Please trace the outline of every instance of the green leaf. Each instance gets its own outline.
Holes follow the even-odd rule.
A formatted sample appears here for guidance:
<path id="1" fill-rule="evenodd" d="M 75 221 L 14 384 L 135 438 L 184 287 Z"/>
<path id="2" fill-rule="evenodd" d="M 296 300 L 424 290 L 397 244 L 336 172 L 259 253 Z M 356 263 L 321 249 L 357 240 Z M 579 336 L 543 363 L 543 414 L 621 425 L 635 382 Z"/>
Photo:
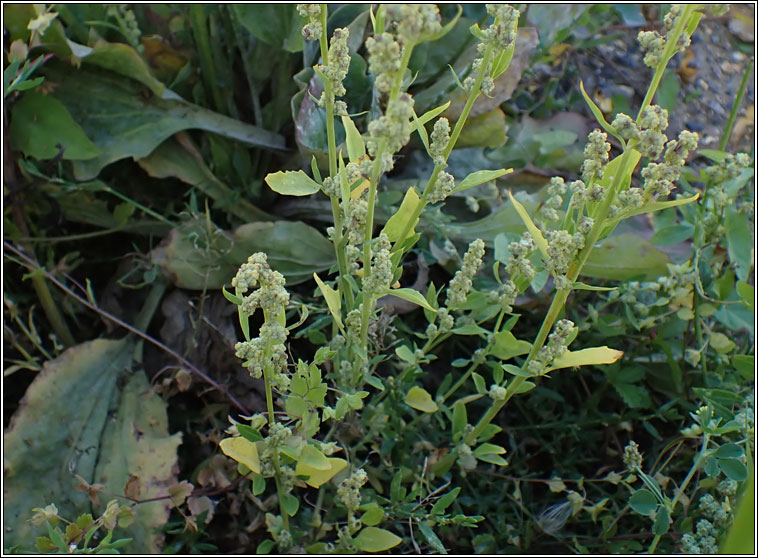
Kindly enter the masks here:
<path id="1" fill-rule="evenodd" d="M 341 297 L 339 291 L 334 289 L 327 285 L 314 273 L 313 276 L 327 303 L 329 310 L 338 326 L 343 330 L 343 324 L 341 318 Z"/>
<path id="2" fill-rule="evenodd" d="M 276 545 L 275 541 L 271 540 L 272 539 L 267 539 L 258 544 L 256 550 L 256 554 L 264 555 L 268 555 L 275 546 Z"/>
<path id="3" fill-rule="evenodd" d="M 694 230 L 694 226 L 688 223 L 664 227 L 656 231 L 649 240 L 651 244 L 662 246 L 668 246 L 681 243 L 692 237 Z"/>
<path id="4" fill-rule="evenodd" d="M 47 78 L 59 84 L 53 94 L 65 107 L 87 136 L 102 151 L 97 157 L 75 161 L 73 167 L 76 180 L 88 180 L 97 176 L 102 168 L 115 161 L 129 157 L 137 159 L 146 157 L 165 140 L 180 131 L 188 129 L 201 129 L 250 146 L 280 149 L 284 147 L 284 137 L 263 129 L 208 110 L 179 99 L 165 99 L 154 96 L 148 91 L 146 99 L 144 85 L 109 71 L 85 69 L 72 71 L 70 66 L 59 64 L 54 67 L 45 65 Z"/>
<path id="5" fill-rule="evenodd" d="M 299 456 L 299 461 L 311 468 L 321 471 L 327 471 L 331 469 L 331 465 L 326 456 L 321 451 L 310 444 L 306 444 L 302 449 Z"/>
<path id="6" fill-rule="evenodd" d="M 269 265 L 284 275 L 288 286 L 294 285 L 311 279 L 314 272 L 326 271 L 336 262 L 333 244 L 314 228 L 299 221 L 284 221 L 249 223 L 231 231 L 222 231 L 202 219 L 187 221 L 171 232 L 161 244 L 150 253 L 152 263 L 160 266 L 175 286 L 192 290 L 219 289 L 233 277 L 239 267 L 253 252 L 267 252 Z"/>
<path id="7" fill-rule="evenodd" d="M 487 393 L 487 389 L 486 387 L 484 378 L 479 374 L 474 372 L 472 376 L 477 392 L 481 394 Z"/>
<path id="8" fill-rule="evenodd" d="M 424 536 L 429 544 L 437 553 L 445 555 L 448 554 L 443 544 L 431 528 L 425 521 L 422 521 L 417 524 L 420 531 Z"/>
<path id="9" fill-rule="evenodd" d="M 751 312 L 755 311 L 754 305 L 755 303 L 755 288 L 743 281 L 738 281 L 736 284 L 736 289 L 738 294 L 742 300 L 745 305 L 749 308 Z"/>
<path id="10" fill-rule="evenodd" d="M 464 403 L 458 402 L 453 406 L 452 429 L 453 439 L 456 440 L 462 433 L 467 421 L 467 412 Z"/>
<path id="11" fill-rule="evenodd" d="M 438 406 L 433 400 L 430 394 L 424 389 L 415 385 L 409 391 L 404 398 L 404 402 L 411 407 L 417 410 L 427 413 L 433 413 L 438 410 Z"/>
<path id="12" fill-rule="evenodd" d="M 436 309 L 431 306 L 423 295 L 417 290 L 410 288 L 401 288 L 397 289 L 387 289 L 384 293 L 384 295 L 396 296 L 404 300 L 411 302 L 432 312 L 436 313 Z"/>
<path id="13" fill-rule="evenodd" d="M 748 471 L 745 465 L 740 460 L 733 458 L 717 458 L 718 466 L 725 476 L 731 480 L 739 482 L 744 481 L 748 475 Z"/>
<path id="14" fill-rule="evenodd" d="M 575 290 L 600 291 L 610 291 L 617 290 L 617 287 L 602 287 L 590 285 L 578 281 L 573 284 L 572 289 Z"/>
<path id="15" fill-rule="evenodd" d="M 654 512 L 658 506 L 658 502 L 655 496 L 648 489 L 639 489 L 630 496 L 629 503 L 630 507 L 639 514 L 647 516 Z"/>
<path id="16" fill-rule="evenodd" d="M 414 364 L 416 361 L 415 353 L 406 345 L 400 345 L 395 350 L 395 354 L 403 361 L 410 364 Z"/>
<path id="17" fill-rule="evenodd" d="M 403 540 L 389 531 L 374 527 L 364 527 L 353 540 L 355 547 L 364 552 L 381 552 L 397 546 Z"/>
<path id="18" fill-rule="evenodd" d="M 754 481 L 755 476 L 753 474 L 748 480 L 741 492 L 740 500 L 733 521 L 726 538 L 721 547 L 722 554 L 733 555 L 743 554 L 750 555 L 755 554 L 755 504 Z"/>
<path id="19" fill-rule="evenodd" d="M 63 103 L 54 97 L 33 91 L 24 94 L 18 102 L 12 105 L 9 137 L 12 149 L 21 151 L 27 156 L 42 160 L 55 158 L 62 151 L 63 160 L 78 160 L 91 159 L 100 155 L 101 151 L 87 136 L 83 129 L 77 124 Z"/>
<path id="20" fill-rule="evenodd" d="M 346 134 L 346 144 L 350 162 L 355 162 L 362 157 L 366 155 L 366 148 L 362 137 L 351 118 L 344 114 L 341 118 Z"/>
<path id="21" fill-rule="evenodd" d="M 429 110 L 425 112 L 422 116 L 418 117 L 418 123 L 423 125 L 440 115 L 448 109 L 451 103 L 450 100 L 444 104 L 435 108 Z"/>
<path id="22" fill-rule="evenodd" d="M 377 525 L 383 521 L 385 515 L 384 511 L 380 508 L 374 508 L 368 510 L 361 516 L 360 520 L 364 525 L 369 526 L 373 526 Z"/>
<path id="23" fill-rule="evenodd" d="M 604 130 L 615 137 L 624 145 L 625 142 L 616 129 L 611 126 L 606 120 L 601 110 L 594 102 L 587 93 L 585 89 L 582 81 L 580 81 L 580 89 L 585 101 L 598 122 Z"/>
<path id="24" fill-rule="evenodd" d="M 515 394 L 522 394 L 530 391 L 536 387 L 536 384 L 530 381 L 526 381 L 520 384 L 515 392 Z"/>
<path id="25" fill-rule="evenodd" d="M 284 510 L 290 517 L 294 516 L 299 508 L 299 499 L 292 494 L 284 494 L 282 497 L 282 506 Z"/>
<path id="26" fill-rule="evenodd" d="M 517 201 L 509 190 L 509 197 L 514 207 L 518 213 L 535 243 L 543 258 L 548 259 L 547 243 L 541 232 L 534 223 L 521 203 Z"/>
<path id="27" fill-rule="evenodd" d="M 664 535 L 668 532 L 671 520 L 668 510 L 665 506 L 661 505 L 657 510 L 652 530 L 654 534 L 660 536 Z"/>
<path id="28" fill-rule="evenodd" d="M 730 260 L 736 265 L 736 273 L 738 278 L 742 281 L 747 281 L 752 265 L 751 255 L 754 245 L 754 241 L 751 231 L 748 216 L 746 212 L 738 212 L 736 204 L 727 204 L 725 226 L 726 224 L 727 248 Z"/>
<path id="29" fill-rule="evenodd" d="M 265 177 L 265 181 L 273 191 L 283 195 L 298 196 L 304 196 L 314 194 L 320 190 L 319 184 L 312 179 L 301 170 L 296 171 L 279 171 L 275 173 L 270 173 Z"/>
<path id="30" fill-rule="evenodd" d="M 255 496 L 259 496 L 265 491 L 266 485 L 266 478 L 260 475 L 255 475 L 253 482 L 252 491 Z"/>
<path id="31" fill-rule="evenodd" d="M 516 356 L 526 354 L 531 350 L 532 344 L 526 341 L 519 340 L 509 331 L 502 331 L 494 335 L 494 344 L 489 353 L 501 360 L 506 361 Z"/>
<path id="32" fill-rule="evenodd" d="M 732 358 L 732 363 L 736 370 L 746 379 L 753 379 L 755 368 L 755 357 L 752 355 L 737 355 Z"/>
<path id="33" fill-rule="evenodd" d="M 271 4 L 230 4 L 230 10 L 236 20 L 253 36 L 270 45 L 293 53 L 302 51 L 305 42 L 301 32 L 304 21 L 299 15 L 294 4 Z M 271 56 L 280 57 L 281 53 L 271 49 L 267 49 Z"/>
<path id="34" fill-rule="evenodd" d="M 738 444 L 732 443 L 727 443 L 720 446 L 712 455 L 718 458 L 739 458 L 744 455 L 744 451 Z"/>
<path id="35" fill-rule="evenodd" d="M 433 506 L 430 512 L 431 515 L 439 515 L 444 513 L 447 509 L 455 500 L 461 489 L 460 487 L 456 487 L 441 497 Z"/>
<path id="36" fill-rule="evenodd" d="M 720 354 L 725 354 L 731 352 L 735 347 L 735 342 L 724 334 L 719 332 L 712 332 L 709 338 L 709 342 L 710 346 L 714 349 Z"/>
<path id="37" fill-rule="evenodd" d="M 624 353 L 620 351 L 608 348 L 607 346 L 572 351 L 568 350 L 560 356 L 554 360 L 550 367 L 547 368 L 546 372 L 562 368 L 575 367 L 591 365 L 610 364 L 617 361 Z"/>
<path id="38" fill-rule="evenodd" d="M 492 454 L 496 454 L 498 455 L 506 453 L 507 450 L 501 446 L 495 444 L 487 443 L 483 443 L 476 447 L 476 448 L 473 452 L 474 455 L 478 457 L 483 455 Z"/>
<path id="39" fill-rule="evenodd" d="M 517 366 L 508 364 L 503 365 L 503 370 L 507 372 L 512 375 L 524 377 L 530 377 L 533 375 L 528 372 Z"/>
<path id="40" fill-rule="evenodd" d="M 699 193 L 692 196 L 674 200 L 653 202 L 636 208 L 631 208 L 628 210 L 622 210 L 612 222 L 616 222 L 633 216 L 660 211 L 666 209 L 691 203 L 697 200 L 700 194 Z"/>
<path id="41" fill-rule="evenodd" d="M 483 170 L 474 172 L 467 175 L 465 179 L 459 183 L 457 187 L 451 193 L 457 193 L 484 183 L 489 182 L 512 172 L 513 172 L 513 169 L 500 169 L 498 170 Z"/>
<path id="42" fill-rule="evenodd" d="M 400 207 L 395 214 L 390 217 L 382 231 L 386 234 L 392 243 L 396 244 L 415 234 L 414 228 L 418 222 L 418 217 L 410 228 L 407 236 L 403 239 L 399 238 L 403 230 L 408 223 L 419 206 L 421 201 L 414 188 L 411 186 L 406 193 Z"/>
<path id="43" fill-rule="evenodd" d="M 69 42 L 69 46 L 80 46 L 80 56 L 85 64 L 97 66 L 135 80 L 150 89 L 152 93 L 158 97 L 177 97 L 172 92 L 168 92 L 163 84 L 154 77 L 148 65 L 143 58 L 132 46 L 122 43 L 111 43 L 104 41 L 99 41 L 87 52 L 88 47 Z"/>
<path id="44" fill-rule="evenodd" d="M 669 256 L 655 248 L 648 240 L 631 233 L 626 233 L 607 238 L 598 246 L 593 249 L 581 273 L 585 276 L 601 279 L 624 281 L 637 279 L 651 281 L 668 274 L 666 264 L 671 262 Z"/>

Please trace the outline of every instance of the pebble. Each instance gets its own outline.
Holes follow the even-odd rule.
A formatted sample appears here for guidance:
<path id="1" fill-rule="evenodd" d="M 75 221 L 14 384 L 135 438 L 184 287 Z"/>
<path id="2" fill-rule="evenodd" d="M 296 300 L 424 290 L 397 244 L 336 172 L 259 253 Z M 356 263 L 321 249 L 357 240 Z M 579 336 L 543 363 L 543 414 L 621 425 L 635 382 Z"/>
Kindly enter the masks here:
<path id="1" fill-rule="evenodd" d="M 694 120 L 691 120 L 686 122 L 686 128 L 691 131 L 695 132 L 699 132 L 703 130 L 705 126 L 701 123 Z"/>
<path id="2" fill-rule="evenodd" d="M 745 56 L 742 52 L 738 51 L 734 51 L 732 54 L 732 60 L 736 62 L 740 62 L 744 61 L 746 57 Z"/>

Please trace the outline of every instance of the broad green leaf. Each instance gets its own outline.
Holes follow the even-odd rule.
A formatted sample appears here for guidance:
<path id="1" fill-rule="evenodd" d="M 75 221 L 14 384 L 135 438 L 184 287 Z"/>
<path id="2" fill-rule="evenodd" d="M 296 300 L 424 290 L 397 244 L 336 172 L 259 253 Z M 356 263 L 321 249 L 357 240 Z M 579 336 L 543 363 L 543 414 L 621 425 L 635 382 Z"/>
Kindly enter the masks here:
<path id="1" fill-rule="evenodd" d="M 754 305 L 755 303 L 755 286 L 750 285 L 743 281 L 738 281 L 736 284 L 736 289 L 738 294 L 747 307 L 753 312 L 755 311 Z"/>
<path id="2" fill-rule="evenodd" d="M 230 4 L 230 10 L 236 20 L 252 35 L 267 44 L 293 53 L 302 51 L 305 42 L 301 32 L 304 21 L 299 15 L 294 4 L 276 3 L 268 4 Z M 271 55 L 279 57 L 281 55 L 276 50 L 268 49 Z"/>
<path id="3" fill-rule="evenodd" d="M 494 345 L 490 351 L 492 355 L 504 361 L 506 361 L 514 357 L 528 353 L 532 346 L 529 342 L 517 339 L 510 331 L 503 331 L 494 335 Z"/>
<path id="4" fill-rule="evenodd" d="M 270 173 L 265 177 L 265 181 L 273 191 L 283 195 L 298 196 L 304 196 L 314 194 L 320 190 L 320 186 L 312 179 L 301 170 L 296 171 L 278 171 L 275 173 Z"/>
<path id="5" fill-rule="evenodd" d="M 372 527 L 364 527 L 353 540 L 353 543 L 357 549 L 366 552 L 380 552 L 385 551 L 398 545 L 403 540 L 389 531 L 380 528 Z"/>
<path id="6" fill-rule="evenodd" d="M 735 342 L 724 334 L 720 332 L 713 332 L 709 337 L 709 342 L 710 346 L 716 350 L 720 354 L 725 354 L 731 352 L 735 347 Z"/>
<path id="7" fill-rule="evenodd" d="M 744 463 L 737 459 L 733 458 L 717 458 L 718 466 L 725 476 L 731 480 L 739 482 L 744 481 L 748 475 L 748 471 Z"/>
<path id="8" fill-rule="evenodd" d="M 417 410 L 427 413 L 433 413 L 438 410 L 438 406 L 433 400 L 430 394 L 424 389 L 418 386 L 414 386 L 409 391 L 404 398 L 404 402 L 411 407 Z"/>
<path id="9" fill-rule="evenodd" d="M 124 487 L 132 475 L 138 476 L 140 485 L 139 498 L 146 500 L 165 496 L 167 488 L 177 484 L 177 450 L 182 438 L 181 432 L 169 436 L 167 403 L 154 392 L 144 371 L 138 369 L 130 377 L 123 389 L 120 401 L 110 409 L 116 420 L 107 422 L 101 436 L 102 444 L 93 482 L 104 484 L 104 494 L 123 494 Z M 162 539 L 155 531 L 167 522 L 171 513 L 169 500 L 160 499 L 156 501 L 141 504 L 127 533 L 134 539 L 126 548 L 132 553 L 155 553 L 161 550 Z M 101 507 L 94 510 L 101 514 L 105 509 L 105 501 Z"/>
<path id="10" fill-rule="evenodd" d="M 742 489 L 739 503 L 734 518 L 733 522 L 726 537 L 721 547 L 721 553 L 729 555 L 745 554 L 748 555 L 755 554 L 755 500 L 754 483 L 755 475 L 751 475 L 747 482 Z"/>
<path id="11" fill-rule="evenodd" d="M 656 231 L 649 240 L 653 244 L 659 246 L 668 246 L 681 243 L 692 237 L 693 233 L 695 229 L 693 225 L 686 223 L 664 227 Z"/>
<path id="12" fill-rule="evenodd" d="M 547 243 L 541 232 L 534 223 L 521 203 L 517 201 L 509 190 L 509 197 L 512 203 L 522 220 L 535 243 L 543 258 L 548 259 Z"/>
<path id="13" fill-rule="evenodd" d="M 550 367 L 546 370 L 547 372 L 558 369 L 572 367 L 577 367 L 591 365 L 610 364 L 617 361 L 624 353 L 620 351 L 608 348 L 607 346 L 572 351 L 568 350 L 560 356 L 554 360 Z"/>
<path id="14" fill-rule="evenodd" d="M 530 391 L 535 388 L 536 388 L 536 384 L 533 382 L 529 381 L 525 381 L 519 385 L 515 392 L 515 394 L 521 394 L 526 393 Z"/>
<path id="15" fill-rule="evenodd" d="M 260 475 L 255 475 L 253 482 L 252 490 L 254 495 L 258 496 L 264 492 L 266 487 L 266 478 Z"/>
<path id="16" fill-rule="evenodd" d="M 751 256 L 754 252 L 753 236 L 750 231 L 750 226 L 748 219 L 747 212 L 738 213 L 736 204 L 727 204 L 726 209 L 726 247 L 729 254 L 729 258 L 737 267 L 737 278 L 741 281 L 747 281 L 752 265 L 753 261 Z"/>
<path id="17" fill-rule="evenodd" d="M 13 149 L 21 151 L 26 155 L 40 160 L 51 159 L 62 153 L 63 159 L 70 160 L 91 159 L 100 155 L 101 151 L 87 136 L 83 129 L 78 125 L 64 105 L 55 97 L 35 91 L 30 91 L 23 95 L 19 101 L 12 105 L 9 132 L 10 145 Z"/>
<path id="18" fill-rule="evenodd" d="M 567 487 L 563 481 L 559 478 L 553 478 L 548 481 L 548 486 L 549 490 L 553 493 L 560 493 L 565 491 Z"/>
<path id="19" fill-rule="evenodd" d="M 119 400 L 118 379 L 131 364 L 134 345 L 131 341 L 100 339 L 72 347 L 53 360 L 46 362 L 27 390 L 4 435 L 4 491 L 3 506 L 4 544 L 6 548 L 19 543 L 29 544 L 36 529 L 28 522 L 32 507 L 42 508 L 54 501 L 62 517 L 71 518 L 89 510 L 87 494 L 74 490 L 74 474 L 80 475 L 88 482 L 94 482 L 95 470 L 111 403 Z"/>
<path id="20" fill-rule="evenodd" d="M 178 98 L 174 93 L 168 92 L 163 84 L 153 76 L 148 65 L 139 53 L 132 46 L 122 43 L 111 43 L 104 41 L 98 41 L 95 46 L 87 51 L 83 50 L 89 48 L 69 42 L 69 46 L 79 47 L 79 55 L 85 64 L 91 64 L 117 73 L 137 81 L 147 87 L 158 97 L 171 97 Z"/>
<path id="21" fill-rule="evenodd" d="M 400 345 L 395 350 L 395 354 L 403 361 L 413 365 L 416 361 L 415 353 L 406 345 Z"/>
<path id="22" fill-rule="evenodd" d="M 257 207 L 216 177 L 205 163 L 197 151 L 192 152 L 172 138 L 160 144 L 149 156 L 136 161 L 150 176 L 157 178 L 173 177 L 193 186 L 215 201 L 215 207 L 227 211 L 232 214 L 247 222 L 272 220 L 272 216 Z"/>
<path id="23" fill-rule="evenodd" d="M 300 461 L 296 464 L 296 475 L 309 477 L 304 481 L 310 486 L 317 489 L 322 485 L 330 480 L 347 466 L 347 461 L 340 458 L 327 458 L 330 468 L 326 470 L 318 469 L 311 467 Z"/>
<path id="24" fill-rule="evenodd" d="M 175 286 L 192 290 L 217 289 L 229 283 L 239 267 L 254 252 L 266 252 L 271 267 L 285 276 L 288 287 L 311 279 L 314 273 L 329 269 L 335 262 L 334 246 L 315 228 L 298 221 L 284 221 L 249 223 L 231 231 L 223 231 L 203 220 L 198 219 L 185 222 L 171 232 L 163 242 L 151 252 L 150 256 L 153 263 L 161 266 L 165 274 Z"/>
<path id="25" fill-rule="evenodd" d="M 161 143 L 177 132 L 188 129 L 201 129 L 250 146 L 280 149 L 284 147 L 284 137 L 203 108 L 180 99 L 166 99 L 155 96 L 140 83 L 109 71 L 88 68 L 72 71 L 70 65 L 45 65 L 45 73 L 48 79 L 59 84 L 52 94 L 66 107 L 73 119 L 101 152 L 97 157 L 74 162 L 74 176 L 79 180 L 88 180 L 97 176 L 102 168 L 115 161 L 129 157 L 137 159 L 146 157 Z"/>
<path id="26" fill-rule="evenodd" d="M 259 455 L 256 444 L 243 437 L 224 438 L 219 444 L 220 448 L 225 455 L 244 465 L 250 470 L 259 475 L 261 474 Z"/>
<path id="27" fill-rule="evenodd" d="M 598 122 L 604 130 L 618 139 L 623 145 L 625 142 L 616 129 L 611 126 L 606 120 L 601 110 L 594 102 L 587 93 L 585 89 L 582 81 L 580 81 L 580 89 L 585 101 Z"/>
<path id="28" fill-rule="evenodd" d="M 383 521 L 385 515 L 384 511 L 380 508 L 373 508 L 368 510 L 362 515 L 360 519 L 361 523 L 367 526 L 373 526 L 377 525 Z"/>
<path id="29" fill-rule="evenodd" d="M 581 273 L 584 276 L 602 279 L 624 281 L 637 279 L 651 281 L 668 274 L 666 264 L 671 262 L 668 255 L 652 246 L 648 240 L 631 233 L 626 233 L 606 238 L 599 246 L 594 247 Z"/>
<path id="30" fill-rule="evenodd" d="M 467 120 L 455 145 L 456 149 L 471 147 L 487 147 L 491 148 L 500 147 L 504 145 L 506 141 L 506 131 L 507 127 L 505 114 L 501 108 L 497 107 L 492 110 L 476 116 L 470 116 Z"/>
<path id="31" fill-rule="evenodd" d="M 454 193 L 460 192 L 473 187 L 496 179 L 512 172 L 513 172 L 513 169 L 501 169 L 497 170 L 485 170 L 477 171 L 468 175 L 464 180 L 460 182 L 453 192 Z"/>
<path id="32" fill-rule="evenodd" d="M 732 443 L 727 443 L 720 446 L 712 455 L 718 458 L 739 458 L 744 455 L 744 451 L 738 444 Z"/>
<path id="33" fill-rule="evenodd" d="M 309 444 L 306 444 L 302 449 L 299 456 L 299 461 L 310 468 L 322 471 L 327 471 L 331 470 L 332 466 L 328 459 L 320 450 Z"/>
<path id="34" fill-rule="evenodd" d="M 343 324 L 341 318 L 341 297 L 339 291 L 334 289 L 327 285 L 314 273 L 313 276 L 321 291 L 326 301 L 331 314 L 340 328 L 343 329 Z"/>
<path id="35" fill-rule="evenodd" d="M 288 494 L 284 494 L 282 498 L 282 506 L 285 512 L 288 516 L 292 517 L 296 514 L 299 507 L 299 499 L 290 493 Z"/>
<path id="36" fill-rule="evenodd" d="M 668 510 L 665 506 L 661 505 L 657 510 L 652 530 L 655 535 L 662 536 L 668 532 L 671 520 Z"/>
<path id="37" fill-rule="evenodd" d="M 396 244 L 415 234 L 414 228 L 418 222 L 418 216 L 410 228 L 406 237 L 401 239 L 400 236 L 419 206 L 421 201 L 412 185 L 406 193 L 400 207 L 397 211 L 387 222 L 382 232 L 384 232 L 392 243 Z"/>
<path id="38" fill-rule="evenodd" d="M 413 303 L 435 313 L 437 312 L 428 302 L 424 296 L 417 290 L 410 288 L 400 288 L 398 289 L 387 289 L 384 293 L 384 295 L 396 296 L 402 299 Z"/>
<path id="39" fill-rule="evenodd" d="M 346 144 L 350 162 L 355 162 L 366 155 L 366 150 L 363 138 L 350 117 L 344 114 L 341 118 L 346 134 Z"/>
<path id="40" fill-rule="evenodd" d="M 647 516 L 654 512 L 658 506 L 658 502 L 653 493 L 646 489 L 640 489 L 633 493 L 629 500 L 629 504 L 636 513 Z"/>
<path id="41" fill-rule="evenodd" d="M 737 355 L 732 358 L 732 363 L 736 370 L 746 379 L 753 379 L 755 370 L 755 359 L 754 355 Z"/>
<path id="42" fill-rule="evenodd" d="M 487 390 L 484 378 L 477 372 L 472 373 L 472 378 L 474 382 L 477 393 L 482 394 L 487 393 Z"/>

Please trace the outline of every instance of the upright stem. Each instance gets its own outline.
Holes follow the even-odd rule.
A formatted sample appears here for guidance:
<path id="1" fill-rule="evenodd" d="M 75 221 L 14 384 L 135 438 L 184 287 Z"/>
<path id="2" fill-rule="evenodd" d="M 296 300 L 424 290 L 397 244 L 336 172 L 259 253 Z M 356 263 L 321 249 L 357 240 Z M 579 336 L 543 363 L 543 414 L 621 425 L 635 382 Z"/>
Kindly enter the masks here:
<path id="1" fill-rule="evenodd" d="M 719 150 L 724 151 L 727 145 L 735 122 L 736 116 L 745 94 L 747 87 L 748 79 L 752 73 L 754 62 L 752 58 L 748 63 L 741 81 L 738 92 L 728 118 L 728 120 L 722 135 L 719 146 Z"/>

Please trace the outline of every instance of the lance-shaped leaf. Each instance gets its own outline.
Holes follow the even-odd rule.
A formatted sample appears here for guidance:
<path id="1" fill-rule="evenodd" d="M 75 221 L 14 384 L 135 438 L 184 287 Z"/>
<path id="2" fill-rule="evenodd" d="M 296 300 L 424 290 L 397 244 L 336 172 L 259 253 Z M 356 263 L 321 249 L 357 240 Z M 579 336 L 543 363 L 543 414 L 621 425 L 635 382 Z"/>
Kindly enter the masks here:
<path id="1" fill-rule="evenodd" d="M 467 175 L 465 179 L 461 181 L 453 191 L 453 193 L 457 193 L 473 187 L 496 179 L 514 171 L 512 168 L 510 169 L 486 170 L 477 171 Z"/>
<path id="2" fill-rule="evenodd" d="M 587 93 L 585 89 L 582 81 L 580 81 L 580 89 L 583 96 L 591 111 L 600 125 L 609 133 L 618 139 L 624 146 L 625 142 L 616 129 L 611 126 L 606 120 L 601 110 L 594 102 Z"/>
<path id="3" fill-rule="evenodd" d="M 417 290 L 410 288 L 400 288 L 398 289 L 386 289 L 382 296 L 388 295 L 397 297 L 420 306 L 436 314 L 437 310 L 433 308 L 422 294 Z"/>
<path id="4" fill-rule="evenodd" d="M 544 258 L 548 260 L 547 243 L 541 232 L 534 223 L 521 203 L 517 200 L 509 190 L 509 197 L 513 205 L 533 239 L 538 249 Z"/>
<path id="5" fill-rule="evenodd" d="M 341 118 L 346 135 L 346 139 L 345 141 L 350 162 L 355 162 L 367 154 L 364 141 L 351 118 L 345 114 Z"/>
<path id="6" fill-rule="evenodd" d="M 331 288 L 327 285 L 314 273 L 313 276 L 319 287 L 327 303 L 329 309 L 335 321 L 342 330 L 343 324 L 341 318 L 341 299 L 339 291 Z"/>
<path id="7" fill-rule="evenodd" d="M 623 351 L 615 350 L 604 346 L 572 351 L 568 350 L 559 357 L 555 359 L 552 363 L 546 370 L 546 372 L 562 368 L 577 367 L 591 365 L 612 364 L 624 355 Z"/>
<path id="8" fill-rule="evenodd" d="M 382 232 L 384 232 L 392 243 L 397 243 L 406 239 L 400 237 L 402 232 L 413 216 L 421 201 L 414 188 L 411 186 L 406 193 L 400 207 L 397 211 L 387 222 Z M 407 237 L 414 235 L 414 228 L 418 221 L 418 217 L 409 229 Z"/>

